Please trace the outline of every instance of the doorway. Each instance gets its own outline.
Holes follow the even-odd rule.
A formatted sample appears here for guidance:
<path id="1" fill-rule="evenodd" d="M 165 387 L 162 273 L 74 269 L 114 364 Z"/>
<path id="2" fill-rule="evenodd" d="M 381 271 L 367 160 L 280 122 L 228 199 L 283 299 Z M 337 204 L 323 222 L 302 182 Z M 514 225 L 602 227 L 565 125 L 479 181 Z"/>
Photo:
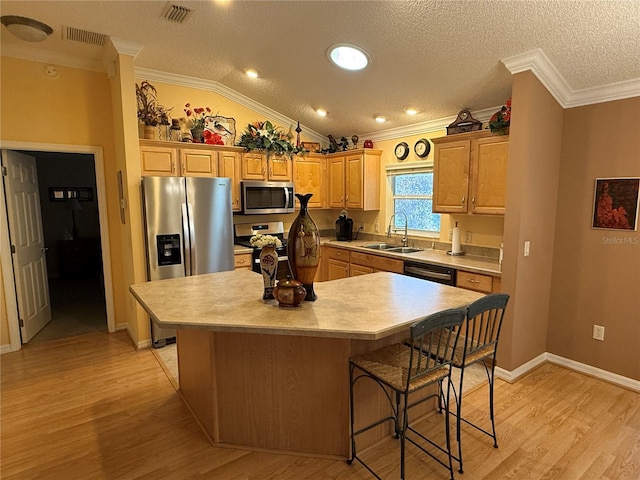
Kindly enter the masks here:
<path id="1" fill-rule="evenodd" d="M 98 331 L 107 331 L 107 326 L 101 252 L 99 214 L 96 192 L 95 164 L 93 154 L 22 151 L 36 159 L 41 214 L 45 244 L 47 248 L 47 274 L 51 308 L 51 321 L 27 343 L 32 344 Z"/>
<path id="2" fill-rule="evenodd" d="M 27 344 L 36 343 L 96 331 L 115 331 L 111 277 L 104 171 L 101 147 L 27 144 L 20 143 L 10 144 L 5 143 L 3 147 L 36 158 L 43 233 L 47 252 L 47 277 L 51 303 L 52 319 Z M 0 245 L 10 340 L 10 350 L 3 346 L 3 351 L 15 351 L 21 348 L 22 340 L 18 317 L 18 306 L 15 300 L 16 282 L 11 266 L 11 255 L 7 242 L 3 241 Z M 10 238 L 5 222 L 1 222 L 3 240 Z M 7 193 L 2 189 L 2 197 Z"/>

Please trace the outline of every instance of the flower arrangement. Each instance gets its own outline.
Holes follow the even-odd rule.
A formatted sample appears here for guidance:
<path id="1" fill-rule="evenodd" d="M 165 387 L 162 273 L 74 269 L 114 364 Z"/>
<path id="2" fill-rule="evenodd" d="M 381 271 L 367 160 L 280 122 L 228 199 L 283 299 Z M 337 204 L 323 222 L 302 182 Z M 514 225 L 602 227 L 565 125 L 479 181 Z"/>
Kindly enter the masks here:
<path id="1" fill-rule="evenodd" d="M 491 131 L 491 132 L 504 134 L 506 133 L 506 127 L 509 127 L 510 123 L 511 109 L 511 99 L 506 101 L 506 105 L 502 106 L 501 110 L 495 113 L 491 118 L 489 122 L 488 127 Z"/>
<path id="2" fill-rule="evenodd" d="M 205 126 L 205 117 L 211 114 L 211 109 L 208 107 L 203 107 L 191 108 L 190 103 L 185 104 L 184 112 L 186 113 L 188 124 L 189 129 L 194 130 L 204 130 Z"/>
<path id="3" fill-rule="evenodd" d="M 247 151 L 256 150 L 264 150 L 268 158 L 272 154 L 279 155 L 283 155 L 289 158 L 297 154 L 307 152 L 303 147 L 293 145 L 291 142 L 293 136 L 291 127 L 286 134 L 281 127 L 276 127 L 269 121 L 257 121 L 248 125 L 247 128 L 241 135 L 237 146 L 243 146 Z"/>
<path id="4" fill-rule="evenodd" d="M 136 84 L 137 110 L 138 119 L 147 126 L 169 125 L 169 113 L 172 109 L 167 109 L 158 103 L 157 98 L 157 90 L 148 81 L 142 81 L 140 85 Z"/>
<path id="5" fill-rule="evenodd" d="M 273 246 L 278 247 L 282 246 L 282 241 L 278 238 L 271 235 L 266 235 L 258 234 L 250 238 L 250 243 L 252 246 L 261 248 L 267 246 Z"/>

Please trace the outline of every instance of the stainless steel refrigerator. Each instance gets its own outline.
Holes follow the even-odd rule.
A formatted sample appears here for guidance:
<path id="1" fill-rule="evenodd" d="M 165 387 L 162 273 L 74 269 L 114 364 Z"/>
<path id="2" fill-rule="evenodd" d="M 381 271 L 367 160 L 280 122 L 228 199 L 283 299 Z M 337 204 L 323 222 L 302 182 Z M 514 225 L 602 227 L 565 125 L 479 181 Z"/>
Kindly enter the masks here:
<path id="1" fill-rule="evenodd" d="M 143 207 L 145 226 L 148 280 L 158 280 L 230 270 L 234 270 L 233 224 L 231 200 L 231 179 L 225 178 L 174 177 L 142 177 Z M 175 340 L 176 330 L 161 328 L 151 319 L 151 330 L 153 346 L 160 347 Z"/>

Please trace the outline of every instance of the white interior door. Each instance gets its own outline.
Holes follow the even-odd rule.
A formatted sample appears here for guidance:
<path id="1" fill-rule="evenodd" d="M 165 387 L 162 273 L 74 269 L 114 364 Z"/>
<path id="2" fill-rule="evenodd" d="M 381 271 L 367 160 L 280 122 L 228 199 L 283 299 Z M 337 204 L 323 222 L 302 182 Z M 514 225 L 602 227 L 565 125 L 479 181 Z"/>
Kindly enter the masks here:
<path id="1" fill-rule="evenodd" d="M 21 329 L 22 342 L 26 343 L 51 320 L 51 312 L 49 296 L 44 239 L 41 218 L 36 165 L 35 158 L 17 152 L 2 150 L 2 163 L 6 168 L 5 185 L 11 243 L 15 250 L 12 256 Z"/>

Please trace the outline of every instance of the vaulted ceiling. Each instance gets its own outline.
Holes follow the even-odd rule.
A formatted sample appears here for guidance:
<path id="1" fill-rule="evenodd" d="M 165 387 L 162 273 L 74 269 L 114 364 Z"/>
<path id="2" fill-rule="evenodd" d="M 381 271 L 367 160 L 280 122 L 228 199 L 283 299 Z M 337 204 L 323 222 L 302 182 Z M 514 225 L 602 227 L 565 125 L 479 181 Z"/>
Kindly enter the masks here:
<path id="1" fill-rule="evenodd" d="M 463 108 L 477 111 L 502 105 L 511 94 L 511 75 L 501 60 L 540 48 L 569 92 L 583 92 L 640 83 L 640 1 L 617 1 L 501 1 L 491 0 L 447 1 L 425 0 L 393 1 L 152 1 L 1 1 L 0 14 L 31 17 L 52 26 L 54 33 L 41 43 L 19 41 L 2 26 L 1 37 L 2 54 L 54 60 L 62 64 L 81 59 L 99 65 L 104 47 L 67 39 L 69 27 L 137 43 L 142 47 L 136 59 L 137 67 L 217 82 L 321 134 L 338 136 L 376 132 L 450 117 Z M 328 47 L 340 43 L 354 44 L 365 50 L 371 58 L 371 65 L 358 73 L 339 70 L 327 58 Z M 162 16 L 169 3 L 193 11 L 183 23 L 170 21 Z M 243 73 L 249 67 L 259 71 L 259 79 L 253 81 Z M 408 116 L 402 109 L 409 104 L 420 109 L 416 116 Z M 388 121 L 381 125 L 374 121 L 374 114 L 383 114 Z M 324 118 L 317 117 L 315 109 L 321 107 L 330 113 Z"/>

